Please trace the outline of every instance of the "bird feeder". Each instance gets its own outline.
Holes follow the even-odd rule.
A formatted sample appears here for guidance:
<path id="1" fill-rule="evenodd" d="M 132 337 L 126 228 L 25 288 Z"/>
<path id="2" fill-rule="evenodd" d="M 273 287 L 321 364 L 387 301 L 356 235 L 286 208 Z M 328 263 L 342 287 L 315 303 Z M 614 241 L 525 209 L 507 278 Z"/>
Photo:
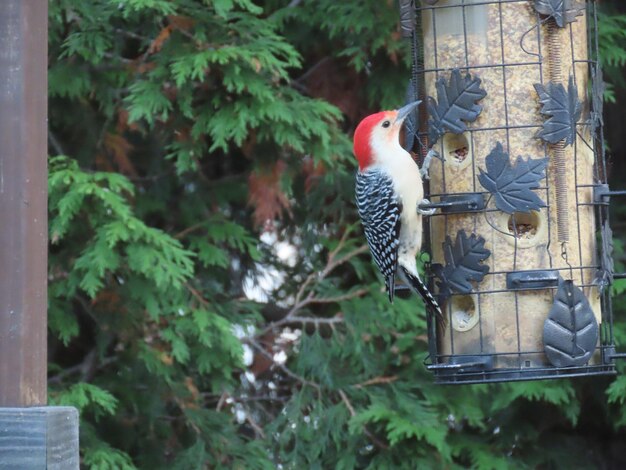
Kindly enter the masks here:
<path id="1" fill-rule="evenodd" d="M 428 221 L 424 249 L 432 254 L 426 268 L 430 283 L 444 310 L 445 322 L 429 322 L 429 367 L 439 383 L 472 383 L 615 374 L 615 354 L 609 287 L 613 280 L 612 237 L 608 217 L 609 198 L 602 131 L 602 74 L 598 61 L 596 1 L 565 0 L 444 0 L 400 1 L 402 33 L 412 41 L 414 67 L 406 101 L 422 100 L 423 104 L 407 122 L 404 146 L 415 153 L 419 161 L 432 161 L 425 193 L 431 203 L 422 207 L 439 209 Z"/>

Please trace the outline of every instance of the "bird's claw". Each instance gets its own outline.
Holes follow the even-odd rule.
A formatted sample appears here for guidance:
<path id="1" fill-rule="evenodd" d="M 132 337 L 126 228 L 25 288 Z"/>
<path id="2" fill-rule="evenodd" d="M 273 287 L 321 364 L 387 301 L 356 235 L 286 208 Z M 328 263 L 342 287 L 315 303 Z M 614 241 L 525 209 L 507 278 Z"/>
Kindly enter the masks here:
<path id="1" fill-rule="evenodd" d="M 423 179 L 430 180 L 429 173 L 429 168 L 433 157 L 441 160 L 442 162 L 445 161 L 438 153 L 437 151 L 431 148 L 428 152 L 426 156 L 420 169 L 420 174 Z"/>
<path id="2" fill-rule="evenodd" d="M 430 201 L 427 199 L 423 199 L 419 204 L 418 202 L 417 212 L 422 215 L 425 216 L 429 216 L 433 215 L 436 211 L 436 208 L 427 209 L 423 209 L 419 206 L 426 205 L 430 205 Z"/>

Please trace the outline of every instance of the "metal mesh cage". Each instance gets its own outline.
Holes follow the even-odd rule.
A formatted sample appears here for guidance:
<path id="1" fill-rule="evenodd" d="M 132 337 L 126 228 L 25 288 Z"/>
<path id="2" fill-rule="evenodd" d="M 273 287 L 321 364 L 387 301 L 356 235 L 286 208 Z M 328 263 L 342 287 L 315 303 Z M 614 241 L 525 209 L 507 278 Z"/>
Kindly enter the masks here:
<path id="1" fill-rule="evenodd" d="M 613 279 L 611 234 L 608 221 L 608 191 L 602 129 L 602 75 L 598 60 L 596 2 L 541 0 L 425 0 L 400 2 L 402 31 L 412 41 L 414 69 L 406 101 L 421 99 L 424 103 L 408 123 L 404 147 L 413 150 L 422 164 L 430 165 L 430 179 L 424 187 L 431 207 L 439 210 L 429 218 L 424 249 L 433 255 L 427 267 L 432 289 L 439 297 L 446 319 L 429 324 L 430 355 L 427 366 L 441 383 L 468 383 L 613 374 L 615 356 L 609 286 Z"/>

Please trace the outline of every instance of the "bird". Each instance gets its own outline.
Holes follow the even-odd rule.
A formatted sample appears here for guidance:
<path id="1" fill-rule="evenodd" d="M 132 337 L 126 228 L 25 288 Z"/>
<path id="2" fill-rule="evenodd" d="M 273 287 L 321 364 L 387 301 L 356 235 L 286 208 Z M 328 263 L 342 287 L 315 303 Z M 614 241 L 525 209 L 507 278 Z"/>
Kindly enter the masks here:
<path id="1" fill-rule="evenodd" d="M 423 194 L 422 172 L 410 154 L 400 144 L 399 137 L 404 120 L 416 109 L 421 101 L 414 101 L 397 110 L 383 111 L 365 117 L 356 128 L 353 141 L 353 151 L 358 163 L 355 192 L 357 209 L 373 259 L 384 278 L 389 300 L 393 304 L 396 276 L 421 296 L 430 311 L 443 318 L 443 314 L 439 305 L 420 277 L 417 269 L 416 258 L 421 249 L 423 234 L 422 216 L 432 214 L 417 207 L 424 201 Z"/>

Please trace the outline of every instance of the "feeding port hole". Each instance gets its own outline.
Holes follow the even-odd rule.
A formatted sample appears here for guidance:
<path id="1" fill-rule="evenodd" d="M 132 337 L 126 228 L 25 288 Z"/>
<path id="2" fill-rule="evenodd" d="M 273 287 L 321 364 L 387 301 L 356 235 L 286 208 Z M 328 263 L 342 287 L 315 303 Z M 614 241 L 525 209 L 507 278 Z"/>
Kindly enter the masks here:
<path id="1" fill-rule="evenodd" d="M 451 164 L 458 166 L 464 166 L 470 163 L 471 159 L 470 145 L 465 134 L 455 134 L 449 133 L 444 135 L 443 140 L 444 159 Z"/>
<path id="2" fill-rule="evenodd" d="M 537 212 L 524 213 L 516 212 L 509 217 L 507 226 L 509 233 L 518 238 L 530 240 L 536 237 L 541 222 Z"/>
<path id="3" fill-rule="evenodd" d="M 461 295 L 459 296 L 453 296 L 451 303 L 451 308 L 452 326 L 456 331 L 463 332 L 470 330 L 478 323 L 478 315 L 475 302 L 473 297 L 469 295 Z"/>

